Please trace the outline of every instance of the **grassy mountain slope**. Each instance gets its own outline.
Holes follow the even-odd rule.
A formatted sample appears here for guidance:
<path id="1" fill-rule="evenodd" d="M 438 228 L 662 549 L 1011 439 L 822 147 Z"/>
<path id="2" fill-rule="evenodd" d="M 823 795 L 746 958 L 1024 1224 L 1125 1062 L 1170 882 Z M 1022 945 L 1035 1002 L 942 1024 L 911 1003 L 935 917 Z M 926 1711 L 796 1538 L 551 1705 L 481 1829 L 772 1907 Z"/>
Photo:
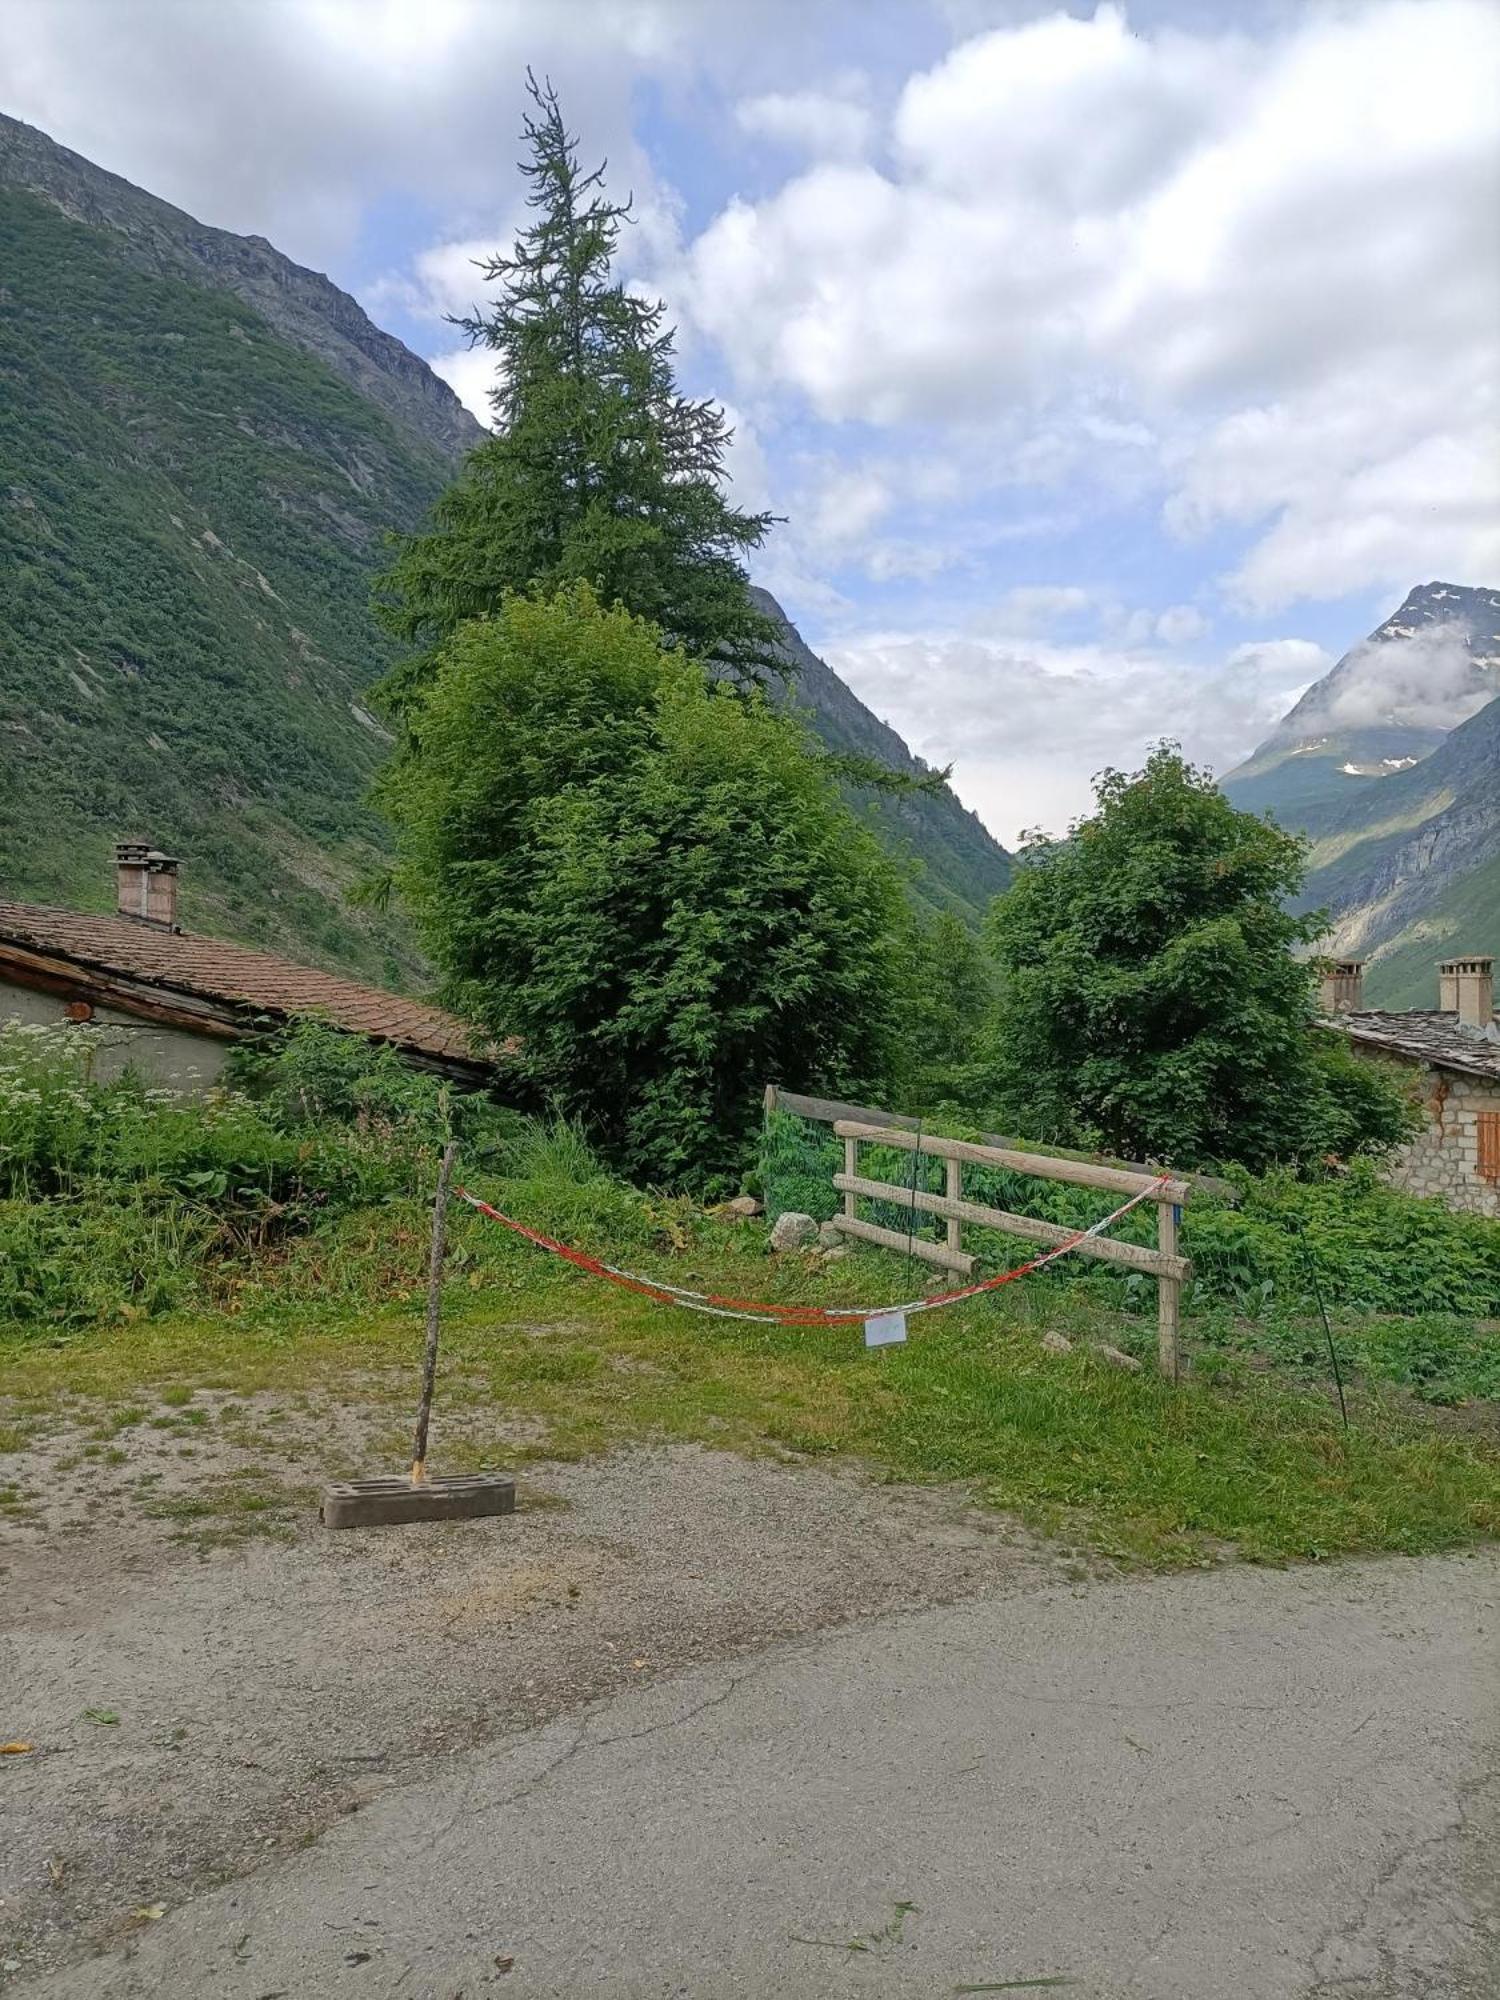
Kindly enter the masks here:
<path id="1" fill-rule="evenodd" d="M 949 909 L 971 922 L 978 922 L 991 898 L 1007 886 L 1012 868 L 1010 856 L 946 786 L 936 793 L 870 796 L 861 798 L 889 845 L 918 863 L 912 895 L 925 910 Z M 879 719 L 804 642 L 775 599 L 759 588 L 753 593 L 760 609 L 784 626 L 782 645 L 792 677 L 791 697 L 806 713 L 817 735 L 832 750 L 858 754 L 907 775 L 922 776 L 927 771 L 895 731 Z"/>
<path id="2" fill-rule="evenodd" d="M 368 606 L 386 532 L 419 522 L 479 428 L 432 373 L 334 286 L 259 241 L 211 229 L 10 119 L 0 118 L 0 889 L 17 898 L 102 908 L 110 902 L 109 841 L 141 832 L 183 855 L 183 922 L 394 983 L 416 972 L 420 959 L 401 919 L 350 906 L 347 892 L 387 850 L 387 832 L 364 800 L 388 740 L 361 697 L 392 656 Z M 975 918 L 1008 874 L 1008 859 L 975 818 L 949 794 L 872 802 L 887 836 L 919 860 L 916 899 Z M 828 744 L 917 771 L 915 759 L 787 626 L 787 653 L 802 672 L 796 696 Z"/>
<path id="3" fill-rule="evenodd" d="M 121 235 L 75 222 L 31 193 L 0 189 L 0 878 L 9 895 L 95 907 L 108 901 L 107 841 L 140 831 L 184 855 L 183 908 L 186 923 L 388 979 L 415 960 L 399 924 L 348 908 L 343 894 L 384 843 L 363 796 L 386 741 L 359 698 L 390 657 L 368 610 L 369 581 L 387 528 L 417 521 L 449 476 L 449 455 L 346 384 L 325 362 L 289 342 L 230 291 L 143 269 Z"/>
<path id="4" fill-rule="evenodd" d="M 1223 780 L 1224 792 L 1240 808 L 1267 812 L 1313 838 L 1303 907 L 1330 911 L 1330 949 L 1370 959 L 1365 991 L 1372 1004 L 1394 1008 L 1436 1006 L 1436 960 L 1462 951 L 1500 951 L 1500 630 L 1500 591 L 1433 582 L 1412 590 L 1397 611 L 1308 690 L 1251 759 Z"/>
<path id="5" fill-rule="evenodd" d="M 109 230 L 120 256 L 141 272 L 175 277 L 238 297 L 289 344 L 325 363 L 332 373 L 395 420 L 399 428 L 453 460 L 479 441 L 484 432 L 447 384 L 393 336 L 374 325 L 360 307 L 325 276 L 294 263 L 262 238 L 240 236 L 210 226 L 62 146 L 34 128 L 0 113 L 0 185 L 38 194 L 69 218 Z"/>
<path id="6" fill-rule="evenodd" d="M 1333 949 L 1371 957 L 1365 988 L 1372 1004 L 1396 1007 L 1436 1005 L 1435 960 L 1461 952 L 1500 952 L 1500 698 L 1455 729 L 1428 759 L 1379 783 L 1363 794 L 1314 842 L 1304 900 L 1307 907 L 1326 906 L 1334 914 Z"/>

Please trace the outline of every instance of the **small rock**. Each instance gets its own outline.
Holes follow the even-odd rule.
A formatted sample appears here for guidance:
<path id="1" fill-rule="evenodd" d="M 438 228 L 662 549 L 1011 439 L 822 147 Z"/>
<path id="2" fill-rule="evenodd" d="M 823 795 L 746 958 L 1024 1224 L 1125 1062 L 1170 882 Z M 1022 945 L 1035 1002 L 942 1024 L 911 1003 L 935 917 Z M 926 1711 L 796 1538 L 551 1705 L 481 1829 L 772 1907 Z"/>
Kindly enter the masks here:
<path id="1" fill-rule="evenodd" d="M 1041 1344 L 1044 1351 L 1059 1355 L 1071 1352 L 1073 1343 L 1065 1336 L 1055 1331 L 1050 1331 L 1042 1337 Z"/>
<path id="2" fill-rule="evenodd" d="M 848 1247 L 844 1245 L 836 1245 L 823 1251 L 821 1261 L 825 1266 L 847 1259 L 850 1254 Z"/>
<path id="3" fill-rule="evenodd" d="M 836 1222 L 830 1220 L 822 1223 L 818 1232 L 818 1242 L 823 1249 L 830 1250 L 843 1246 L 843 1235 Z"/>
<path id="4" fill-rule="evenodd" d="M 1141 1372 L 1141 1362 L 1110 1344 L 1099 1343 L 1094 1346 L 1094 1352 L 1103 1360 L 1112 1366 L 1130 1372 Z"/>
<path id="5" fill-rule="evenodd" d="M 770 1247 L 774 1252 L 783 1252 L 808 1247 L 818 1240 L 818 1225 L 812 1217 L 804 1213 L 788 1211 L 779 1216 L 771 1232 Z"/>
<path id="6" fill-rule="evenodd" d="M 723 1203 L 719 1211 L 724 1216 L 733 1219 L 749 1219 L 764 1213 L 763 1203 L 753 1195 L 745 1194 L 733 1198 Z"/>

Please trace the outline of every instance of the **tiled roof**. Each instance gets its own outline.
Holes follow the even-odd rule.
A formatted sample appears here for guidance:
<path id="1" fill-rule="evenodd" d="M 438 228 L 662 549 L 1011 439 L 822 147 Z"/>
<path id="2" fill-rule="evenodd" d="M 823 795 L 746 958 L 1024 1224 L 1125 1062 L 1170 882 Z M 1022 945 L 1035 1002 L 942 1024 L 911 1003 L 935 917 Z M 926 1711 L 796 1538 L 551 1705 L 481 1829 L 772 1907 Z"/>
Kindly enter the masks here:
<path id="1" fill-rule="evenodd" d="M 1500 1082 L 1500 1027 L 1493 1027 L 1487 1032 L 1460 1025 L 1456 1012 L 1418 1010 L 1399 1012 L 1365 1010 L 1331 1017 L 1324 1023 L 1348 1034 L 1352 1040 L 1436 1067 Z"/>
<path id="2" fill-rule="evenodd" d="M 0 901 L 0 945 L 7 943 L 99 971 L 212 1002 L 282 1016 L 320 1015 L 338 1027 L 431 1057 L 460 1062 L 485 1062 L 486 1055 L 472 1053 L 479 1040 L 464 1022 L 438 1008 L 253 949 L 204 936 L 156 928 L 129 917 L 99 915 Z"/>

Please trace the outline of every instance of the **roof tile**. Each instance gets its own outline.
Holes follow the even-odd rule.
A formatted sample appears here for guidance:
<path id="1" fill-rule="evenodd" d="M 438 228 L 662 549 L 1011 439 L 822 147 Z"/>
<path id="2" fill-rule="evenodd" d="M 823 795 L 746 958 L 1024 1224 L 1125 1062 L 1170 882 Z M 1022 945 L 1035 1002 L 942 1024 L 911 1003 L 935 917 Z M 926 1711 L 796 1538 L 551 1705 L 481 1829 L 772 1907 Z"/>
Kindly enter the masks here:
<path id="1" fill-rule="evenodd" d="M 0 939 L 103 971 L 212 1001 L 283 1016 L 320 1015 L 337 1025 L 424 1055 L 459 1061 L 487 1061 L 482 1039 L 461 1020 L 439 1008 L 254 949 L 192 933 L 157 929 L 130 917 L 94 915 L 0 900 Z"/>
<path id="2" fill-rule="evenodd" d="M 1435 1066 L 1500 1082 L 1500 1030 L 1485 1031 L 1461 1026 L 1455 1012 L 1435 1010 L 1395 1012 L 1364 1010 L 1329 1017 L 1323 1025 L 1339 1028 L 1355 1041 Z"/>

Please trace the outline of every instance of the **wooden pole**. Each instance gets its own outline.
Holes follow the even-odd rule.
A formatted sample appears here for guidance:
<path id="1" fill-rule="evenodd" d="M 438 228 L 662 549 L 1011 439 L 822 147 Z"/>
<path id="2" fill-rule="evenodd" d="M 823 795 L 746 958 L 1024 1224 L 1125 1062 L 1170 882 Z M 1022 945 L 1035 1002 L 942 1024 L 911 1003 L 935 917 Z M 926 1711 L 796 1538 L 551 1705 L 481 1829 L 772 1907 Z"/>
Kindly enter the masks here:
<path id="1" fill-rule="evenodd" d="M 961 1198 L 962 1162 L 951 1158 L 946 1161 L 946 1196 L 949 1201 L 958 1202 Z M 956 1252 L 961 1250 L 961 1222 L 957 1216 L 949 1215 L 947 1222 L 947 1247 Z"/>
<path id="2" fill-rule="evenodd" d="M 855 1138 L 846 1136 L 844 1140 L 844 1171 L 847 1178 L 854 1178 L 857 1174 L 857 1154 L 858 1142 Z M 856 1195 L 852 1190 L 846 1190 L 844 1196 L 844 1216 L 853 1220 L 856 1216 Z"/>
<path id="3" fill-rule="evenodd" d="M 434 1204 L 429 1267 L 429 1279 L 426 1318 L 426 1340 L 420 1402 L 415 1426 L 411 1483 L 416 1486 L 426 1483 L 426 1462 L 429 1424 L 434 1391 L 439 1342 L 442 1277 L 446 1245 L 446 1219 L 451 1178 L 458 1148 L 456 1142 L 448 1141 L 441 1157 Z"/>
<path id="4" fill-rule="evenodd" d="M 1176 1276 L 1159 1275 L 1158 1280 L 1159 1310 L 1158 1343 L 1158 1364 L 1160 1373 L 1175 1383 L 1180 1373 L 1179 1329 L 1180 1281 Z M 1177 1256 L 1179 1209 L 1172 1201 L 1160 1201 L 1158 1205 L 1158 1250 L 1173 1257 Z"/>

